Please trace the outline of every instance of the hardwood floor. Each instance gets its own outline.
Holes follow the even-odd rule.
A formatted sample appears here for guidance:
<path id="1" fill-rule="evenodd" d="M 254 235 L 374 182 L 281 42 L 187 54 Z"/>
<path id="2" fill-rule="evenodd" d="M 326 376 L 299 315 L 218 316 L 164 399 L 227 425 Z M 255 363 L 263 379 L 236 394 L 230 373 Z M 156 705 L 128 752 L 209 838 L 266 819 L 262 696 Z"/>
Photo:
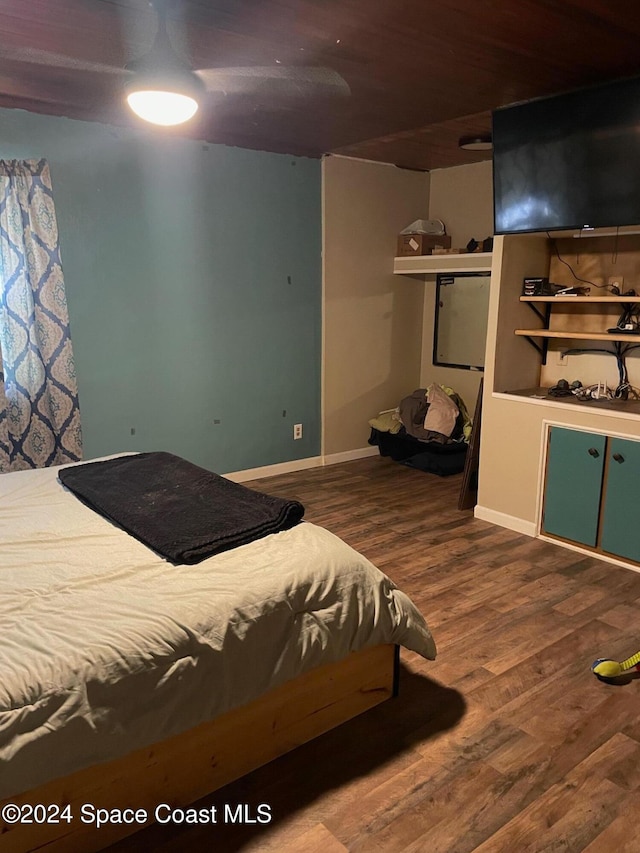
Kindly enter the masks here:
<path id="1" fill-rule="evenodd" d="M 215 793 L 202 804 L 247 804 L 253 817 L 260 802 L 271 806 L 272 823 L 213 827 L 152 827 L 111 848 L 112 853 L 138 850 L 234 853 L 238 851 L 309 853 L 470 853 L 520 853 L 524 851 L 610 853 L 638 853 L 640 833 L 635 826 L 635 806 L 640 804 L 640 718 L 637 713 L 639 680 L 618 687 L 598 682 L 589 667 L 598 656 L 621 660 L 640 649 L 640 574 L 476 520 L 471 511 L 456 510 L 461 475 L 443 479 L 376 457 L 355 462 L 270 478 L 250 484 L 256 489 L 299 499 L 307 506 L 306 519 L 325 526 L 368 557 L 410 595 L 428 619 L 438 646 L 438 660 L 431 663 L 403 650 L 399 697 Z"/>

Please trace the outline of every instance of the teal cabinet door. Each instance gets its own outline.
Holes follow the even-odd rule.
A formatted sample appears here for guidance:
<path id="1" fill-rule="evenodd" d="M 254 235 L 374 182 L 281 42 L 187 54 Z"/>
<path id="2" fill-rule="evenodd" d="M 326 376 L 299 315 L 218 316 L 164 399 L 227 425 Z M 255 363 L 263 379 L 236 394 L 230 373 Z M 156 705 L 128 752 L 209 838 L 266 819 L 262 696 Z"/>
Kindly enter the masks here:
<path id="1" fill-rule="evenodd" d="M 615 438 L 610 438 L 608 450 L 608 470 L 604 501 L 601 546 L 602 550 L 614 555 L 640 561 L 640 442 Z"/>
<path id="2" fill-rule="evenodd" d="M 596 546 L 603 476 L 606 440 L 605 436 L 552 426 L 547 464 L 542 531 L 590 546 Z"/>

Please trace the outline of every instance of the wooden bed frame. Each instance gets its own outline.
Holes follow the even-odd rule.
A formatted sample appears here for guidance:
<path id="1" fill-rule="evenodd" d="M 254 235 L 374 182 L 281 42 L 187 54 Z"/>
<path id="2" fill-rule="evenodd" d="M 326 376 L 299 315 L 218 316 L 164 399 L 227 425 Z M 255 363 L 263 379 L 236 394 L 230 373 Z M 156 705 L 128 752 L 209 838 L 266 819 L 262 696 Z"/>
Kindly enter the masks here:
<path id="1" fill-rule="evenodd" d="M 321 666 L 273 690 L 251 703 L 181 734 L 113 761 L 90 767 L 0 802 L 0 808 L 8 803 L 69 806 L 72 820 L 51 824 L 6 824 L 0 818 L 0 853 L 30 853 L 35 850 L 50 853 L 91 853 L 105 847 L 153 822 L 154 808 L 163 802 L 175 807 L 185 806 L 384 701 L 397 693 L 399 651 L 397 646 L 383 645 L 362 650 L 337 663 Z M 107 823 L 99 829 L 80 820 L 80 807 L 87 803 L 103 809 L 145 809 L 150 816 L 146 823 L 121 824 Z"/>

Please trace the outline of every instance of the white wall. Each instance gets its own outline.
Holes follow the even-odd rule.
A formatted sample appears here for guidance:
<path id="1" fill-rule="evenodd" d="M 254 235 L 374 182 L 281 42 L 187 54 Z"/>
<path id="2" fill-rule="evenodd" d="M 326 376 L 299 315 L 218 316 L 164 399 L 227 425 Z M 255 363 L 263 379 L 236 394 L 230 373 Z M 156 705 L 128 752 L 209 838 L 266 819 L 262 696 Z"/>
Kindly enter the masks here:
<path id="1" fill-rule="evenodd" d="M 479 241 L 493 234 L 493 204 L 492 161 L 484 161 L 479 163 L 431 171 L 430 178 L 429 216 L 443 221 L 452 240 L 452 247 L 464 248 L 472 237 Z"/>
<path id="2" fill-rule="evenodd" d="M 388 165 L 331 156 L 323 160 L 324 242 L 323 389 L 323 454 L 330 455 L 366 447 L 369 434 L 368 420 L 384 409 L 391 408 L 420 385 L 420 372 L 423 304 L 423 286 L 421 282 L 404 276 L 393 276 L 393 265 L 397 234 L 413 220 L 429 216 L 429 175 Z"/>

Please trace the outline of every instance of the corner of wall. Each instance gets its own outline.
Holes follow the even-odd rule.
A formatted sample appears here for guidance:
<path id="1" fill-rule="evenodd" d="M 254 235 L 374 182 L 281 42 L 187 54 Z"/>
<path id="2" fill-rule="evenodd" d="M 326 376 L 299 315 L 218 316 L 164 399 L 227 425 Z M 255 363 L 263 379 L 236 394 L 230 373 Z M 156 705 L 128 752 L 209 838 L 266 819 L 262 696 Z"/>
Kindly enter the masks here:
<path id="1" fill-rule="evenodd" d="M 367 421 L 381 410 L 395 405 L 418 385 L 420 372 L 423 296 L 421 282 L 392 274 L 397 234 L 415 219 L 428 217 L 429 204 L 429 175 L 384 164 L 339 157 L 323 159 L 323 345 L 322 414 L 323 430 L 322 455 L 327 456 L 354 451 L 366 445 L 369 430 Z"/>

